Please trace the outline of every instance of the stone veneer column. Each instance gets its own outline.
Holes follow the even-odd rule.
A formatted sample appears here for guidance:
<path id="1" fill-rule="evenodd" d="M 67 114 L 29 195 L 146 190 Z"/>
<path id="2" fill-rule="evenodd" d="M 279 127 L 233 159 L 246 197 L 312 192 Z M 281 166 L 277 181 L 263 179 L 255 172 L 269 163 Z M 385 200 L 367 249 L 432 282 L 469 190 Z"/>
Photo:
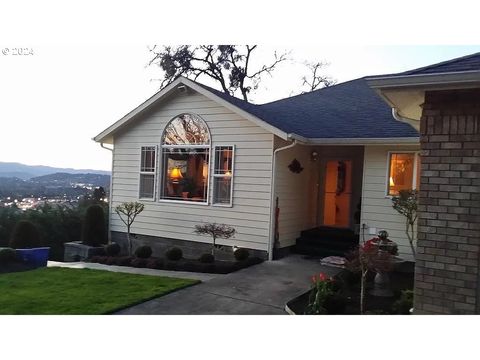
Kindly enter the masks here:
<path id="1" fill-rule="evenodd" d="M 426 93 L 421 122 L 421 178 L 419 208 L 417 258 L 415 272 L 415 301 L 414 308 L 416 314 L 469 314 L 480 313 L 479 261 L 480 243 L 480 89 L 467 90 L 434 91 Z"/>

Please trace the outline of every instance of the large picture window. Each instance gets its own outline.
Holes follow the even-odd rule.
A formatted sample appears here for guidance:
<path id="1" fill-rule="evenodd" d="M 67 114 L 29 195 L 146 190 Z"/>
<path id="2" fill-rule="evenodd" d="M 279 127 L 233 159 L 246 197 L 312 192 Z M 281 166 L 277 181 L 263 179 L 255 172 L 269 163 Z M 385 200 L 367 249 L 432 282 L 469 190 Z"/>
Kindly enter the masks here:
<path id="1" fill-rule="evenodd" d="M 142 199 L 154 199 L 155 195 L 155 185 L 156 163 L 156 146 L 141 146 L 140 176 L 139 197 Z"/>
<path id="2" fill-rule="evenodd" d="M 192 114 L 182 114 L 173 119 L 166 127 L 162 140 L 162 184 L 161 199 L 202 203 L 208 203 L 209 160 L 210 152 L 210 137 L 208 128 L 203 120 L 197 116 Z"/>
<path id="3" fill-rule="evenodd" d="M 388 188 L 387 195 L 392 196 L 398 195 L 401 190 L 410 190 L 415 189 L 418 187 L 420 176 L 420 158 L 418 153 L 412 152 L 399 153 L 393 152 L 389 154 Z"/>
<path id="4" fill-rule="evenodd" d="M 233 182 L 232 184 L 233 174 L 234 150 L 233 146 L 215 146 L 215 164 L 213 176 L 213 204 L 219 205 L 232 206 Z"/>

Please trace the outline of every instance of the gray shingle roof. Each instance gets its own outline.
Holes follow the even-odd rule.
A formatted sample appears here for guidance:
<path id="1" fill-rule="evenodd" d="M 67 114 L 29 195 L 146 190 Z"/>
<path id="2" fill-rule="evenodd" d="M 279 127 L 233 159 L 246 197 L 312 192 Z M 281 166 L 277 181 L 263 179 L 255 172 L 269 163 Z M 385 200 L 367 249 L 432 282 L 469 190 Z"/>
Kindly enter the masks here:
<path id="1" fill-rule="evenodd" d="M 328 138 L 332 139 L 351 138 L 381 138 L 418 137 L 418 132 L 408 124 L 397 121 L 392 117 L 391 109 L 367 84 L 364 78 L 361 78 L 311 92 L 260 105 L 251 104 L 204 85 L 200 85 L 223 99 L 279 129 L 287 133 L 293 133 L 308 138 Z"/>

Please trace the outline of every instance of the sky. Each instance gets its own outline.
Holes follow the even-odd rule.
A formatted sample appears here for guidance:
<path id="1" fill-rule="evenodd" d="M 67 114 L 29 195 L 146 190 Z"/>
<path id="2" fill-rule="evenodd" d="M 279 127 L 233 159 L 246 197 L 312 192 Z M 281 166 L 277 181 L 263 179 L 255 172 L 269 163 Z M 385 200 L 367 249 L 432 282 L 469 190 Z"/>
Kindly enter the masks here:
<path id="1" fill-rule="evenodd" d="M 159 90 L 161 73 L 157 67 L 147 66 L 151 56 L 148 45 L 92 45 L 44 45 L 27 47 L 33 51 L 32 55 L 13 55 L 13 48 L 5 46 L 0 50 L 0 96 L 1 101 L 0 129 L 2 136 L 0 143 L 0 161 L 85 169 L 111 170 L 111 153 L 101 148 L 92 138 Z M 295 60 L 283 63 L 271 78 L 267 75 L 257 91 L 250 98 L 256 103 L 262 103 L 297 94 L 301 88 L 301 78 L 307 69 L 300 63 L 307 61 L 323 61 L 331 64 L 322 72 L 341 82 L 369 75 L 404 71 L 480 51 L 480 46 L 357 46 L 312 46 L 260 45 L 255 64 L 271 61 L 274 51 L 291 51 L 289 56 Z M 206 81 L 210 86 L 216 84 Z M 5 55 L 3 49 L 9 49 Z"/>

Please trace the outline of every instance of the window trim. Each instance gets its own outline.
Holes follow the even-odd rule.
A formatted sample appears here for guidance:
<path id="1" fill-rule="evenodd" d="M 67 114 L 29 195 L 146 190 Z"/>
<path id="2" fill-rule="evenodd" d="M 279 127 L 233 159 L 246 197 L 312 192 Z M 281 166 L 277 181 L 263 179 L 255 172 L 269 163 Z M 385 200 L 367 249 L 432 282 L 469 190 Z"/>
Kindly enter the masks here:
<path id="1" fill-rule="evenodd" d="M 155 144 L 144 144 L 140 146 L 140 158 L 138 172 L 139 173 L 138 180 L 138 196 L 139 200 L 146 201 L 155 201 L 157 192 L 157 182 L 158 160 L 158 146 Z M 154 166 L 154 171 L 152 172 L 146 171 L 142 171 L 142 153 L 143 149 L 148 147 L 153 147 L 155 152 Z M 154 182 L 153 195 L 151 198 L 141 197 L 141 175 L 151 175 L 153 174 L 154 178 Z"/>
<path id="2" fill-rule="evenodd" d="M 212 206 L 219 207 L 225 207 L 229 208 L 233 207 L 233 191 L 234 187 L 235 165 L 235 145 L 231 144 L 217 144 L 213 147 L 214 155 L 214 160 L 212 163 L 213 167 L 212 174 L 212 186 L 213 190 L 212 195 Z M 215 166 L 217 158 L 217 154 L 216 149 L 220 147 L 232 147 L 232 166 L 230 180 L 231 178 L 230 201 L 228 204 L 218 203 L 214 203 L 215 191 L 215 183 L 214 178 L 223 178 L 227 177 L 223 174 L 215 174 Z"/>
<path id="3" fill-rule="evenodd" d="M 417 180 L 417 171 L 418 163 L 420 156 L 420 150 L 393 150 L 387 152 L 387 166 L 386 173 L 385 194 L 385 198 L 391 198 L 397 195 L 389 194 L 390 187 L 389 182 L 390 178 L 391 156 L 393 154 L 414 154 L 413 174 L 412 177 L 412 190 L 417 190 L 416 178 Z"/>
<path id="4" fill-rule="evenodd" d="M 211 186 L 210 182 L 211 180 L 212 138 L 210 129 L 206 121 L 198 114 L 187 112 L 182 112 L 172 117 L 165 125 L 162 131 L 160 142 L 158 160 L 159 158 L 158 168 L 159 172 L 159 176 L 157 181 L 159 188 L 157 201 L 160 203 L 189 204 L 200 206 L 206 206 L 210 205 L 210 190 Z M 165 174 L 164 173 L 164 149 L 167 148 L 194 149 L 208 149 L 208 173 L 206 181 L 207 186 L 206 201 L 202 202 L 171 199 L 166 199 L 162 198 L 164 189 Z M 166 129 L 170 124 L 171 122 L 182 115 L 190 115 L 199 119 L 204 123 L 208 133 L 209 141 L 209 145 L 201 144 L 197 144 L 189 145 L 185 144 L 175 145 L 171 145 L 163 144 Z"/>

